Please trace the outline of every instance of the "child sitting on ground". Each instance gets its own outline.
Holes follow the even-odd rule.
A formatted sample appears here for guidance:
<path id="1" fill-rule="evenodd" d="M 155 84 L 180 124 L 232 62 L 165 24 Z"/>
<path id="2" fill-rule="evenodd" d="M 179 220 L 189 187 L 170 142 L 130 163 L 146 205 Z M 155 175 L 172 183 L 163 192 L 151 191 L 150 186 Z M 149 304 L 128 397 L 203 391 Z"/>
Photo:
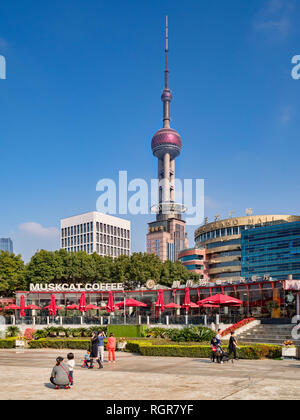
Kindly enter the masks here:
<path id="1" fill-rule="evenodd" d="M 73 353 L 69 353 L 67 356 L 67 360 L 66 364 L 69 368 L 70 385 L 72 386 L 74 383 L 73 372 L 75 364 L 74 354 Z"/>

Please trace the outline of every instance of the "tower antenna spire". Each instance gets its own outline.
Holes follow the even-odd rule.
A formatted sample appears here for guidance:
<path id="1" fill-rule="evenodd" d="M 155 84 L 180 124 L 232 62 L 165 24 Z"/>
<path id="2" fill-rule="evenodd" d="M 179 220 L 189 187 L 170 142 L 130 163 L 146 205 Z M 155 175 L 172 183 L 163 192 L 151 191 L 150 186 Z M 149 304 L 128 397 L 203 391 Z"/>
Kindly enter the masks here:
<path id="1" fill-rule="evenodd" d="M 169 89 L 169 77 L 168 62 L 169 44 L 168 26 L 168 16 L 166 16 L 166 36 L 165 43 L 166 41 L 165 50 L 165 58 L 166 62 L 165 73 L 165 89 Z"/>
<path id="2" fill-rule="evenodd" d="M 165 46 L 165 84 L 163 93 L 161 98 L 163 102 L 163 124 L 164 128 L 170 128 L 170 104 L 172 100 L 172 96 L 171 92 L 169 88 L 169 73 L 168 64 L 169 42 L 169 37 L 168 20 L 168 16 L 166 16 L 166 25 Z"/>

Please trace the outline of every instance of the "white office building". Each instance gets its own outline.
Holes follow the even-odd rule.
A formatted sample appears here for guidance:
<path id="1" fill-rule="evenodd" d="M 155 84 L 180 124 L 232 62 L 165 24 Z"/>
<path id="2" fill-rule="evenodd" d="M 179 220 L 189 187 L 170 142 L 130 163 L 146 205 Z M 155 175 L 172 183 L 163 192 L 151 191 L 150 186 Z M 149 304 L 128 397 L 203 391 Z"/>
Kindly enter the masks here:
<path id="1" fill-rule="evenodd" d="M 102 213 L 95 211 L 67 218 L 61 220 L 60 241 L 61 248 L 71 252 L 85 251 L 89 254 L 97 253 L 103 256 L 110 256 L 115 258 L 121 255 L 130 255 L 130 243 L 131 237 L 130 230 L 131 226 L 130 221 Z"/>

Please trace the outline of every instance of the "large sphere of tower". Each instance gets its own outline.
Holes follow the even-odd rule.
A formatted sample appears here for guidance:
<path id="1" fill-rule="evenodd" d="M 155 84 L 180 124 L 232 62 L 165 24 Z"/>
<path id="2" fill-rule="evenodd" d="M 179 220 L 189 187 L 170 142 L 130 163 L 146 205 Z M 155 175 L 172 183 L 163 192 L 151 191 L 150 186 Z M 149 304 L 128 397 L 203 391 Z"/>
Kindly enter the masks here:
<path id="1" fill-rule="evenodd" d="M 181 138 L 177 131 L 171 128 L 162 128 L 153 136 L 151 145 L 152 149 L 153 155 L 158 158 L 162 158 L 166 153 L 170 153 L 170 158 L 173 159 L 179 156 L 181 150 L 182 144 Z"/>

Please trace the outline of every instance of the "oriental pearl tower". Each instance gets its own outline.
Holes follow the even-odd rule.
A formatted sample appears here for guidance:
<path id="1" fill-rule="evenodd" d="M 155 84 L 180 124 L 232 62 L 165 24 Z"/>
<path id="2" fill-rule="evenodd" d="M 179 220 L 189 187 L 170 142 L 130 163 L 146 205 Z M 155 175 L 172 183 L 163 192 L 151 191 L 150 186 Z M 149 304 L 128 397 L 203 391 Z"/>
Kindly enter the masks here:
<path id="1" fill-rule="evenodd" d="M 169 85 L 169 77 L 168 58 L 169 50 L 168 27 L 168 17 L 166 17 L 166 33 L 164 89 L 161 98 L 163 105 L 163 127 L 153 136 L 151 146 L 153 154 L 158 160 L 158 204 L 151 208 L 152 213 L 156 213 L 156 221 L 152 222 L 148 224 L 147 242 L 147 253 L 151 253 L 157 255 L 163 261 L 169 260 L 176 261 L 178 256 L 179 251 L 188 247 L 188 243 L 185 228 L 185 221 L 182 220 L 181 214 L 186 210 L 182 204 L 175 203 L 175 158 L 180 155 L 182 144 L 181 138 L 178 132 L 170 127 L 170 106 L 172 99 L 172 94 Z"/>

